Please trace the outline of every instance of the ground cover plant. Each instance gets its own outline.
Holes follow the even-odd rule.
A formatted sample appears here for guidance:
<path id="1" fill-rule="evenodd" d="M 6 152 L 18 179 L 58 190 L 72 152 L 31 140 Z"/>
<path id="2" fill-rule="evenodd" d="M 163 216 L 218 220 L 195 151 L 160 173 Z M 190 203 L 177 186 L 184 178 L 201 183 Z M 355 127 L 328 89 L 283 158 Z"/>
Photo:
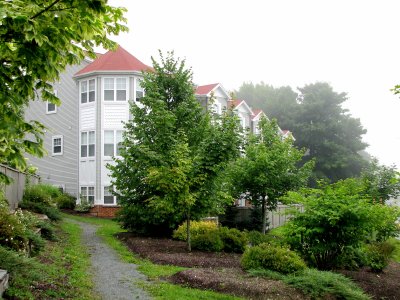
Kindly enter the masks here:
<path id="1" fill-rule="evenodd" d="M 5 292 L 4 299 L 87 299 L 93 300 L 98 298 L 92 291 L 91 275 L 87 272 L 89 264 L 89 258 L 85 249 L 81 246 L 80 239 L 81 231 L 77 225 L 66 222 L 62 222 L 58 227 L 56 234 L 58 236 L 57 241 L 49 242 L 45 245 L 43 250 L 36 257 L 30 258 L 17 252 L 6 249 L 0 246 L 0 268 L 8 270 L 10 274 L 10 286 Z"/>

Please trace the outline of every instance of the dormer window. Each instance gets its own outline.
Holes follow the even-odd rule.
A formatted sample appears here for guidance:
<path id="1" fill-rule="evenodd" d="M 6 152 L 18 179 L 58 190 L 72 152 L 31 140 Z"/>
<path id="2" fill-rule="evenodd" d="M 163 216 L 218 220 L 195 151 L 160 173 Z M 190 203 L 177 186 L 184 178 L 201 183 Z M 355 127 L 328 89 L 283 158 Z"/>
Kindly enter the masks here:
<path id="1" fill-rule="evenodd" d="M 128 93 L 127 88 L 127 78 L 104 78 L 104 86 L 103 93 L 104 101 L 126 101 Z"/>

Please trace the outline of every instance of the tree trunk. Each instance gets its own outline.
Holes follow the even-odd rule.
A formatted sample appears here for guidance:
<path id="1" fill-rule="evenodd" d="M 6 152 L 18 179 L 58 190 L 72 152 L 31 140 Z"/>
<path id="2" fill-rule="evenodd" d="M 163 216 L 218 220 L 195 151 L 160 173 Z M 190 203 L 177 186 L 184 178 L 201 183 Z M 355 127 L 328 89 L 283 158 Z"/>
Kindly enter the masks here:
<path id="1" fill-rule="evenodd" d="M 191 251 L 191 243 L 190 226 L 190 211 L 188 211 L 186 215 L 187 219 L 186 220 L 187 230 L 186 234 L 187 232 L 187 249 L 190 253 Z"/>
<path id="2" fill-rule="evenodd" d="M 262 196 L 262 233 L 265 234 L 266 230 L 266 196 Z"/>

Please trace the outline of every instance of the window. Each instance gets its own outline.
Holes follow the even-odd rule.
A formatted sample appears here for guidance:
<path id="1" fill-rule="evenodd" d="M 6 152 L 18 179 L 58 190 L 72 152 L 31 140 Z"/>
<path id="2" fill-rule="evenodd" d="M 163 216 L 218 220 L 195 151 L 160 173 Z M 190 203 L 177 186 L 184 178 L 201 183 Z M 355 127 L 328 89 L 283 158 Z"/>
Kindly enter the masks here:
<path id="1" fill-rule="evenodd" d="M 127 99 L 128 92 L 127 91 L 127 78 L 104 78 L 104 101 L 126 101 Z"/>
<path id="2" fill-rule="evenodd" d="M 120 151 L 122 147 L 123 137 L 123 130 L 105 130 L 104 133 L 104 156 L 118 156 L 120 155 Z"/>
<path id="3" fill-rule="evenodd" d="M 81 157 L 94 157 L 95 155 L 95 131 L 85 131 L 81 132 Z"/>
<path id="4" fill-rule="evenodd" d="M 94 186 L 81 186 L 80 195 L 81 202 L 86 202 L 90 204 L 94 204 Z"/>
<path id="5" fill-rule="evenodd" d="M 52 155 L 62 155 L 63 153 L 63 136 L 53 136 L 52 139 Z"/>
<path id="6" fill-rule="evenodd" d="M 48 101 L 46 101 L 46 114 L 52 114 L 57 112 L 57 106 L 54 104 Z M 57 90 L 54 90 L 54 94 L 57 98 L 58 95 Z"/>
<path id="7" fill-rule="evenodd" d="M 80 88 L 81 102 L 82 104 L 95 101 L 95 79 L 93 79 L 89 80 L 81 81 Z"/>
<path id="8" fill-rule="evenodd" d="M 116 199 L 117 197 L 113 195 L 113 190 L 111 186 L 105 186 L 104 189 L 104 204 L 115 204 L 117 203 Z"/>
<path id="9" fill-rule="evenodd" d="M 104 132 L 104 156 L 113 156 L 114 154 L 114 131 L 111 131 L 107 130 L 105 131 Z"/>
<path id="10" fill-rule="evenodd" d="M 138 78 L 136 80 L 136 89 L 135 98 L 136 96 L 135 100 L 138 101 L 142 100 L 140 99 L 143 98 L 144 94 L 144 89 L 141 84 L 142 82 L 142 80 Z"/>

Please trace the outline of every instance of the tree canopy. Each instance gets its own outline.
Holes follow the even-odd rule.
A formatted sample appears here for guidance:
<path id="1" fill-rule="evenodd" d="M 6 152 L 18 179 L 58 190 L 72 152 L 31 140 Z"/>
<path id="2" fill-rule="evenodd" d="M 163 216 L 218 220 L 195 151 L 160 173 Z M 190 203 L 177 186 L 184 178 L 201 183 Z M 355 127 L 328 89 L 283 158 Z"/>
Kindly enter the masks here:
<path id="1" fill-rule="evenodd" d="M 161 53 L 160 63 L 153 59 L 153 72 L 145 73 L 142 85 L 146 92 L 140 103 L 131 105 L 132 120 L 127 123 L 121 156 L 115 160 L 115 166 L 109 166 L 121 208 L 120 219 L 125 227 L 136 231 L 160 234 L 170 232 L 185 220 L 196 219 L 222 210 L 226 202 L 234 201 L 224 190 L 223 179 L 220 175 L 230 160 L 238 157 L 241 143 L 238 120 L 229 111 L 220 118 L 215 119 L 203 109 L 195 97 L 191 70 L 186 68 L 184 62 L 173 57 L 173 53 L 169 53 L 165 58 Z"/>
<path id="2" fill-rule="evenodd" d="M 347 95 L 343 93 L 336 93 L 328 83 L 317 82 L 298 89 L 298 93 L 293 92 L 290 87 L 274 88 L 263 83 L 255 85 L 251 84 L 243 84 L 237 93 L 239 98 L 249 99 L 250 105 L 258 106 L 263 109 L 269 117 L 277 119 L 281 128 L 291 130 L 296 140 L 295 145 L 299 147 L 308 149 L 304 161 L 315 159 L 314 175 L 316 179 L 324 178 L 333 181 L 359 175 L 362 169 L 367 163 L 358 152 L 366 148 L 367 144 L 362 141 L 362 135 L 367 132 L 362 126 L 360 120 L 352 117 L 342 105 L 347 99 Z M 258 102 L 253 101 L 257 96 Z"/>
<path id="3" fill-rule="evenodd" d="M 282 139 L 278 132 L 278 127 L 275 120 L 271 121 L 264 118 L 259 122 L 260 134 L 251 136 L 244 150 L 244 154 L 232 165 L 229 173 L 232 181 L 232 191 L 235 196 L 245 195 L 255 207 L 261 207 L 263 223 L 262 230 L 265 232 L 266 223 L 265 218 L 265 213 L 267 209 L 271 210 L 275 209 L 279 198 L 291 190 L 295 190 L 305 185 L 311 173 L 314 161 L 310 161 L 301 166 L 299 164 L 305 152 L 293 147 L 293 140 L 290 138 Z"/>
<path id="4" fill-rule="evenodd" d="M 108 6 L 106 0 L 46 0 L 42 1 L 24 0 L 0 1 L 0 78 L 2 82 L 0 90 L 0 163 L 4 163 L 23 170 L 26 166 L 25 153 L 41 156 L 44 152 L 41 135 L 44 128 L 38 121 L 26 122 L 24 118 L 24 110 L 30 101 L 39 98 L 60 105 L 59 99 L 54 95 L 51 83 L 57 81 L 60 73 L 64 70 L 67 65 L 78 64 L 86 55 L 95 58 L 94 47 L 101 46 L 107 49 L 112 49 L 117 45 L 107 36 L 128 30 L 122 23 L 126 21 L 123 16 L 125 9 Z M 0 180 L 5 181 L 6 177 L 2 176 Z"/>

